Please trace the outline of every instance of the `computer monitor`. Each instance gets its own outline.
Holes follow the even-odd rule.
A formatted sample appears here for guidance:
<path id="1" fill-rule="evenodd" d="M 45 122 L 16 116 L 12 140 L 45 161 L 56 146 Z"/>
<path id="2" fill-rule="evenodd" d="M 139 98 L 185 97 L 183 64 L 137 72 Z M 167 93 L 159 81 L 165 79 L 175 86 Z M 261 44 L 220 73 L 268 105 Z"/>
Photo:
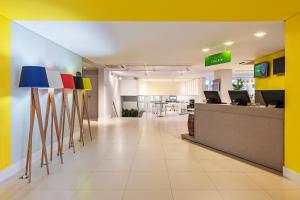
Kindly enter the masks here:
<path id="1" fill-rule="evenodd" d="M 222 103 L 218 91 L 204 91 L 204 93 L 206 100 L 208 104 L 220 104 Z"/>
<path id="2" fill-rule="evenodd" d="M 188 108 L 189 107 L 190 108 L 194 108 L 195 104 L 195 100 L 194 99 L 190 99 L 189 102 Z"/>
<path id="3" fill-rule="evenodd" d="M 177 102 L 177 96 L 169 96 L 169 101 L 175 102 L 176 100 Z"/>
<path id="4" fill-rule="evenodd" d="M 232 104 L 234 105 L 247 106 L 249 102 L 250 104 L 251 102 L 248 92 L 246 90 L 238 91 L 234 90 L 230 90 L 228 91 Z"/>
<path id="5" fill-rule="evenodd" d="M 285 106 L 285 91 L 283 90 L 261 90 L 261 93 L 263 98 L 266 105 L 266 106 L 278 108 L 284 108 Z"/>

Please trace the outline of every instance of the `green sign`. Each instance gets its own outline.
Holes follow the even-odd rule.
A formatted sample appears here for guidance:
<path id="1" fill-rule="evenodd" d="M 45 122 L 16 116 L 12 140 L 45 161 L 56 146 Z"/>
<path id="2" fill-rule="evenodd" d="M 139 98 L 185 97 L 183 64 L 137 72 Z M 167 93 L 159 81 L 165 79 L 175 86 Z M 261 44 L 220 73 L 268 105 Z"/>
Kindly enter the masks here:
<path id="1" fill-rule="evenodd" d="M 211 55 L 205 57 L 205 65 L 206 67 L 209 66 L 220 64 L 231 62 L 231 51 L 225 51 L 217 54 Z"/>

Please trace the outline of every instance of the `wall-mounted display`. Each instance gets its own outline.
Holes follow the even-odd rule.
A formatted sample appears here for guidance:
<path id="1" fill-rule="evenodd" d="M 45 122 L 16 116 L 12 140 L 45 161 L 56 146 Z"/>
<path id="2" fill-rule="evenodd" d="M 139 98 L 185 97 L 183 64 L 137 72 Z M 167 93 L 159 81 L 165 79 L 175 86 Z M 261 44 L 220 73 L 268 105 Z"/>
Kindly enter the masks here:
<path id="1" fill-rule="evenodd" d="M 281 58 L 277 58 L 273 60 L 273 74 L 276 75 L 284 75 L 285 73 L 285 57 L 279 57 Z"/>
<path id="2" fill-rule="evenodd" d="M 261 63 L 255 64 L 254 67 L 254 77 L 257 78 L 261 77 L 265 77 L 269 76 L 269 62 L 263 62 Z"/>

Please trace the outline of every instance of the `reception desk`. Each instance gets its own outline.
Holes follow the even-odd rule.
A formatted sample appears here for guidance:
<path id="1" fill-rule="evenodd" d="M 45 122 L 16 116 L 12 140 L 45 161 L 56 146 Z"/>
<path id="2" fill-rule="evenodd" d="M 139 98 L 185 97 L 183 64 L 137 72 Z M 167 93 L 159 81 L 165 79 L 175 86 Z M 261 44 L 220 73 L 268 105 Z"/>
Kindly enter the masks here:
<path id="1" fill-rule="evenodd" d="M 216 104 L 201 104 L 199 103 L 195 105 L 194 137 L 185 136 L 182 137 L 210 147 L 239 157 L 276 170 L 278 171 L 282 171 L 284 156 L 283 150 L 284 142 L 284 109 L 268 108 L 263 107 L 247 106 L 218 105 Z"/>

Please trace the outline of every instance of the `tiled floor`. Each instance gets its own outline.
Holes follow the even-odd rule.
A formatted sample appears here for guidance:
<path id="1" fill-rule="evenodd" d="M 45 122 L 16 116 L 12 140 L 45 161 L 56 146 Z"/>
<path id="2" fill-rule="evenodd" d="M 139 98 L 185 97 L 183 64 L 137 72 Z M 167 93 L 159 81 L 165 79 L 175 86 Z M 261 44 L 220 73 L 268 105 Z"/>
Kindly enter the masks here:
<path id="1" fill-rule="evenodd" d="M 77 151 L 75 155 L 70 151 L 65 151 L 64 156 L 65 162 L 62 166 L 57 158 L 50 166 L 51 174 L 47 177 L 44 169 L 39 168 L 35 162 L 32 183 L 28 185 L 25 180 L 20 180 L 14 177 L 4 183 L 0 183 L 0 200 L 7 200 L 70 200 L 169 200 L 271 200 L 300 200 L 300 187 L 286 179 L 280 176 L 260 168 L 180 139 L 180 134 L 186 132 L 186 122 L 187 116 L 169 115 L 168 117 L 160 118 L 147 117 L 140 119 L 113 119 L 98 126 L 95 122 L 92 130 L 95 138 L 91 143 L 87 138 L 85 147 L 77 146 Z"/>

